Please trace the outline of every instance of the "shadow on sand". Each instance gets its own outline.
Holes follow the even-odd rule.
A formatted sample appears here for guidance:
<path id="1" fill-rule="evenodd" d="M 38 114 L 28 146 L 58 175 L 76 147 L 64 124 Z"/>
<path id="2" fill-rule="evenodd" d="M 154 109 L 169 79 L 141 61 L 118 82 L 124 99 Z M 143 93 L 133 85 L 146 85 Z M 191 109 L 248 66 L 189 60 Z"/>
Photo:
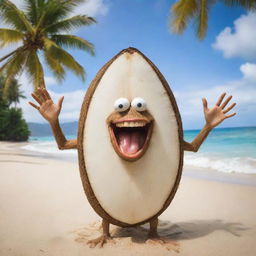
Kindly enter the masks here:
<path id="1" fill-rule="evenodd" d="M 177 241 L 194 239 L 206 236 L 212 232 L 220 230 L 228 233 L 232 235 L 237 237 L 241 236 L 243 231 L 249 229 L 245 227 L 240 223 L 230 222 L 226 222 L 222 220 L 192 220 L 188 222 L 184 222 L 172 223 L 169 221 L 163 221 L 159 220 L 158 231 L 160 237 L 166 241 Z M 119 239 L 120 238 L 130 237 L 132 242 L 137 243 L 146 243 L 148 238 L 149 224 L 144 225 L 135 227 L 124 228 L 113 226 L 111 224 L 111 235 L 115 238 Z M 75 231 L 71 232 L 76 235 L 75 242 L 85 243 L 94 238 L 99 237 L 102 233 L 101 222 L 97 221 L 97 222 L 92 223 L 87 226 Z"/>
<path id="2" fill-rule="evenodd" d="M 188 222 L 171 223 L 170 221 L 161 221 L 160 219 L 158 227 L 158 232 L 161 237 L 168 240 L 176 240 L 176 241 L 193 239 L 205 236 L 215 231 L 220 230 L 227 232 L 235 236 L 241 236 L 243 231 L 247 230 L 249 228 L 244 227 L 241 223 L 227 222 L 220 220 L 196 220 Z M 115 228 L 112 232 L 113 237 L 131 237 L 132 241 L 138 243 L 143 243 L 146 241 L 149 228 L 149 224 L 144 224 L 146 225 L 136 227 L 122 228 Z"/>

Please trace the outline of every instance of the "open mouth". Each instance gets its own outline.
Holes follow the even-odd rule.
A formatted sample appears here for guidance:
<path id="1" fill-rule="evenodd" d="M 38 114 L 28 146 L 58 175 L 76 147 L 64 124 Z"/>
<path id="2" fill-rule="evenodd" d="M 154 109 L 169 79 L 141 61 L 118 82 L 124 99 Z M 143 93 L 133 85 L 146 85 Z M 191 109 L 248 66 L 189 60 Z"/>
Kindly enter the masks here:
<path id="1" fill-rule="evenodd" d="M 127 160 L 133 161 L 139 159 L 145 152 L 148 146 L 151 137 L 152 131 L 152 126 L 153 128 L 152 122 L 147 122 L 144 120 L 137 120 L 125 120 L 113 123 L 110 124 L 109 128 L 111 139 L 112 144 L 115 150 L 119 156 Z"/>

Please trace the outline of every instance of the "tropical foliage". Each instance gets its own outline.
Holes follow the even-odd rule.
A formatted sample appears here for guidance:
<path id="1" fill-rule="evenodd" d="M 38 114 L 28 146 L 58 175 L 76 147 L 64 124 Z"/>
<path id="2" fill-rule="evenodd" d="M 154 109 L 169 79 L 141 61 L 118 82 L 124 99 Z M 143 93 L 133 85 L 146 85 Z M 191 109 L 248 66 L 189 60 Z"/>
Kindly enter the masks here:
<path id="1" fill-rule="evenodd" d="M 196 28 L 196 34 L 199 39 L 203 39 L 206 35 L 208 24 L 208 19 L 209 11 L 212 6 L 218 2 L 222 2 L 228 6 L 239 6 L 243 7 L 248 10 L 256 10 L 256 0 L 178 0 L 171 8 L 171 18 L 170 25 L 174 33 L 181 33 L 185 30 L 187 26 L 190 21 L 194 21 Z"/>
<path id="2" fill-rule="evenodd" d="M 26 98 L 23 94 L 23 93 L 20 89 L 21 86 L 16 79 L 11 80 L 10 85 L 8 88 L 8 90 L 4 96 L 3 92 L 3 88 L 5 80 L 3 76 L 2 78 L 0 75 L 0 99 L 5 100 L 5 105 L 6 103 L 8 107 L 13 103 L 16 108 L 17 103 L 19 103 L 21 98 Z"/>
<path id="3" fill-rule="evenodd" d="M 96 23 L 94 19 L 85 15 L 78 15 L 70 17 L 70 15 L 74 9 L 82 0 L 23 0 L 24 4 L 24 10 L 19 9 L 15 4 L 8 0 L 0 0 L 0 15 L 4 22 L 10 26 L 10 28 L 0 28 L 0 47 L 8 46 L 14 43 L 19 43 L 21 46 L 0 59 L 3 64 L 0 68 L 0 73 L 6 77 L 5 86 L 5 91 L 10 86 L 10 82 L 25 69 L 27 73 L 33 82 L 34 88 L 45 87 L 44 76 L 44 70 L 41 62 L 40 57 L 44 57 L 45 62 L 58 80 L 62 81 L 65 77 L 66 69 L 70 70 L 83 79 L 85 78 L 85 69 L 63 48 L 72 49 L 80 49 L 86 51 L 91 54 L 94 54 L 94 48 L 92 44 L 83 38 L 68 34 L 71 30 Z"/>
<path id="4" fill-rule="evenodd" d="M 7 94 L 3 95 L 4 79 L 3 77 L 0 77 L 0 140 L 11 141 L 25 141 L 28 139 L 30 132 L 27 125 L 25 121 L 22 117 L 22 111 L 20 108 L 16 108 L 16 103 L 18 103 L 20 98 L 25 98 L 20 90 L 20 86 L 17 81 L 14 79 L 10 81 L 10 85 L 8 88 Z M 12 106 L 13 102 L 15 105 L 14 107 Z"/>

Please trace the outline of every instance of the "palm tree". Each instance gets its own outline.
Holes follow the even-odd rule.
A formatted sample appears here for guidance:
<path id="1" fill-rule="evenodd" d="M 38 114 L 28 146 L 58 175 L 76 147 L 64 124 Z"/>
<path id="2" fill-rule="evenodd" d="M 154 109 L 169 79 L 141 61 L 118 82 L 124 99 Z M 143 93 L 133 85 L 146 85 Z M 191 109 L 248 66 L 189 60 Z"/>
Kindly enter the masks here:
<path id="1" fill-rule="evenodd" d="M 82 0 L 24 0 L 24 10 L 17 9 L 17 6 L 8 0 L 0 0 L 0 17 L 12 28 L 0 28 L 0 47 L 4 47 L 14 43 L 20 43 L 21 46 L 0 59 L 3 64 L 0 68 L 0 73 L 6 77 L 5 86 L 6 91 L 14 77 L 20 74 L 25 70 L 31 78 L 35 89 L 41 87 L 45 87 L 43 67 L 40 60 L 42 55 L 48 67 L 60 82 L 65 78 L 65 69 L 70 70 L 83 79 L 85 79 L 85 69 L 62 47 L 85 50 L 92 55 L 94 54 L 94 45 L 82 38 L 68 33 L 72 29 L 90 25 L 96 22 L 94 18 L 83 15 L 70 16 L 73 10 Z"/>
<path id="2" fill-rule="evenodd" d="M 186 28 L 188 24 L 191 20 L 194 20 L 196 27 L 196 34 L 199 39 L 204 39 L 207 30 L 208 22 L 208 14 L 211 7 L 218 2 L 222 2 L 228 6 L 239 6 L 243 7 L 248 10 L 256 10 L 256 0 L 178 0 L 171 8 L 171 17 L 170 26 L 174 32 L 179 34 L 183 32 Z"/>
<path id="3" fill-rule="evenodd" d="M 17 103 L 19 103 L 21 98 L 25 99 L 26 98 L 23 91 L 20 90 L 21 85 L 20 85 L 16 79 L 12 79 L 9 86 L 8 85 L 8 90 L 6 94 L 4 96 L 3 91 L 5 79 L 4 77 L 0 76 L 0 100 L 1 102 L 5 102 L 7 107 L 9 107 L 13 102 L 16 109 L 17 105 Z"/>

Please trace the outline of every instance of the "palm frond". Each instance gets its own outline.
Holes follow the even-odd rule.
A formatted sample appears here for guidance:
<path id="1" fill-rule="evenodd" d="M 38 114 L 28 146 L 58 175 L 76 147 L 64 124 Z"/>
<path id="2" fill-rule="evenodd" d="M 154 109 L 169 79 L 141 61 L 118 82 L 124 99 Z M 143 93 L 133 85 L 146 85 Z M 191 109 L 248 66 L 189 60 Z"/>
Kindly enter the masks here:
<path id="1" fill-rule="evenodd" d="M 39 88 L 44 88 L 45 86 L 44 77 L 44 73 L 43 68 L 37 55 L 37 54 L 36 50 L 31 50 L 29 54 L 26 63 L 26 67 L 29 75 L 32 81 L 33 81 L 34 89 L 35 90 Z"/>
<path id="2" fill-rule="evenodd" d="M 26 51 L 20 51 L 11 57 L 0 69 L 0 74 L 5 76 L 6 78 L 5 84 L 4 87 L 4 93 L 9 90 L 8 89 L 10 85 L 10 83 L 13 79 L 16 76 L 21 73 L 27 58 L 28 52 Z"/>
<path id="3" fill-rule="evenodd" d="M 35 26 L 37 24 L 38 18 L 38 14 L 39 10 L 38 1 L 32 0 L 24 0 L 25 3 L 26 15 L 28 19 L 31 23 L 31 24 Z"/>
<path id="4" fill-rule="evenodd" d="M 208 23 L 208 5 L 207 0 L 200 0 L 200 3 L 197 18 L 196 20 L 197 24 L 197 34 L 198 38 L 202 40 L 205 37 L 207 29 Z"/>
<path id="5" fill-rule="evenodd" d="M 45 51 L 44 53 L 44 57 L 47 64 L 50 69 L 56 77 L 60 82 L 64 80 L 65 76 L 65 71 L 63 67 L 59 61 L 51 56 L 51 54 L 49 54 L 49 51 Z"/>
<path id="6" fill-rule="evenodd" d="M 11 25 L 16 29 L 23 32 L 32 32 L 33 30 L 33 28 L 27 19 L 24 13 L 16 7 L 17 6 L 10 1 L 8 0 L 1 0 L 0 9 L 0 14 L 5 22 Z"/>
<path id="7" fill-rule="evenodd" d="M 170 28 L 171 26 L 173 32 L 178 34 L 183 32 L 185 30 L 190 19 L 192 19 L 196 12 L 198 7 L 197 2 L 196 0 L 180 0 L 174 4 L 171 9 L 171 17 Z"/>
<path id="8" fill-rule="evenodd" d="M 60 31 L 66 31 L 68 32 L 73 29 L 78 28 L 82 26 L 88 26 L 94 23 L 96 23 L 96 21 L 94 18 L 86 16 L 87 15 L 77 15 L 70 18 L 66 19 L 65 19 L 53 24 L 51 24 L 44 29 L 42 30 L 48 33 L 52 33 L 52 34 L 56 33 Z"/>
<path id="9" fill-rule="evenodd" d="M 20 41 L 23 40 L 24 34 L 20 32 L 19 31 L 10 29 L 0 28 L 0 48 L 1 48 L 8 45 L 12 43 L 15 43 Z"/>
<path id="10" fill-rule="evenodd" d="M 22 46 L 20 47 L 6 55 L 0 59 L 0 63 L 1 62 L 7 59 L 13 55 L 21 51 L 25 50 L 25 48 L 26 47 Z"/>
<path id="11" fill-rule="evenodd" d="M 92 55 L 94 55 L 94 48 L 93 44 L 84 39 L 77 36 L 71 35 L 53 35 L 49 38 L 53 41 L 58 45 L 62 47 L 64 46 L 65 47 L 73 49 L 76 48 L 87 51 L 88 52 Z"/>
<path id="12" fill-rule="evenodd" d="M 89 0 L 57 0 L 59 1 L 61 5 L 65 5 L 69 10 L 71 14 L 72 12 L 75 8 L 79 6 L 79 4 L 87 2 Z"/>
<path id="13" fill-rule="evenodd" d="M 71 12 L 71 10 L 67 4 L 62 4 L 60 0 L 50 0 L 52 1 L 47 1 L 44 7 L 44 9 L 39 18 L 38 19 L 37 27 L 40 28 L 40 29 L 50 25 L 56 23 L 60 20 L 68 16 Z"/>
<path id="14" fill-rule="evenodd" d="M 14 73 L 14 76 L 17 75 L 22 68 L 22 66 L 25 62 L 26 56 L 27 56 L 27 52 L 25 51 L 18 51 L 16 50 L 12 56 L 0 67 L 0 75 L 7 75 L 7 76 L 11 74 L 12 73 Z"/>
<path id="15" fill-rule="evenodd" d="M 46 38 L 45 39 L 45 51 L 47 51 L 49 55 L 50 55 L 57 60 L 63 65 L 67 68 L 73 72 L 77 75 L 81 77 L 83 81 L 85 78 L 85 72 L 82 66 L 67 52 L 50 39 Z"/>
<path id="16" fill-rule="evenodd" d="M 256 1 L 254 0 L 220 0 L 223 2 L 227 5 L 230 6 L 240 6 L 245 8 L 246 9 L 251 10 L 255 10 L 256 8 Z"/>

